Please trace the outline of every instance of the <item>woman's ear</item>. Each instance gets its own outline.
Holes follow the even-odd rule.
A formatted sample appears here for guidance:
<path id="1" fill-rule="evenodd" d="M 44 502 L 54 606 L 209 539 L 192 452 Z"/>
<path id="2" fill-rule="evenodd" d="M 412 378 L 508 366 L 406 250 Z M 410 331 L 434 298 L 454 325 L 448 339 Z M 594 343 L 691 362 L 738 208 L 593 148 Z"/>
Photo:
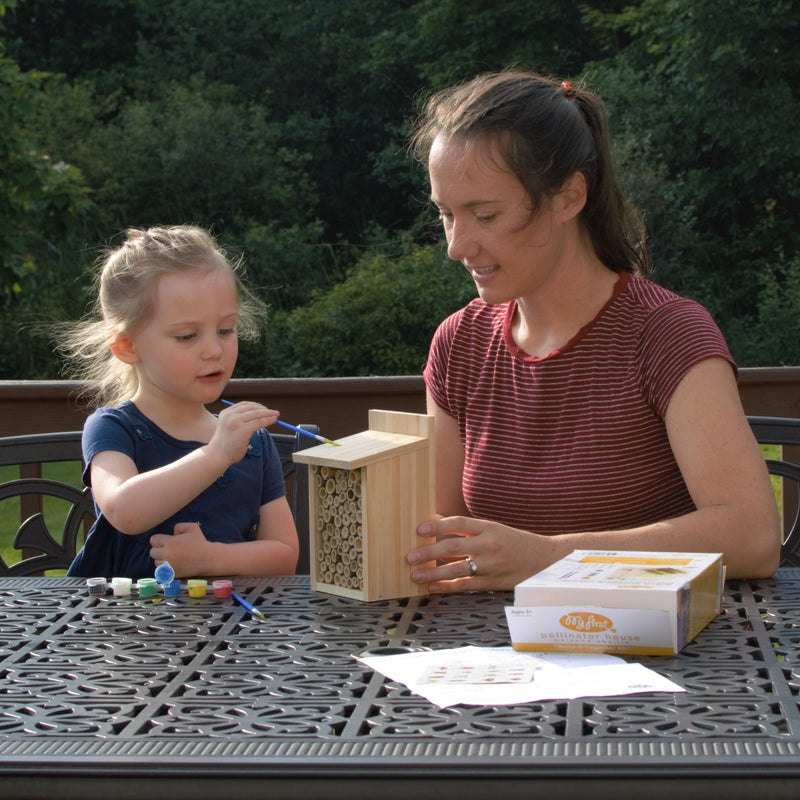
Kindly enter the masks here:
<path id="1" fill-rule="evenodd" d="M 559 210 L 562 216 L 562 221 L 567 221 L 577 216 L 583 209 L 586 203 L 587 197 L 587 187 L 585 175 L 582 172 L 576 171 L 570 177 L 564 185 L 561 191 L 556 196 Z"/>
<path id="2" fill-rule="evenodd" d="M 115 357 L 126 364 L 135 364 L 139 359 L 138 354 L 132 341 L 125 333 L 119 333 L 111 337 L 108 342 L 110 350 Z"/>

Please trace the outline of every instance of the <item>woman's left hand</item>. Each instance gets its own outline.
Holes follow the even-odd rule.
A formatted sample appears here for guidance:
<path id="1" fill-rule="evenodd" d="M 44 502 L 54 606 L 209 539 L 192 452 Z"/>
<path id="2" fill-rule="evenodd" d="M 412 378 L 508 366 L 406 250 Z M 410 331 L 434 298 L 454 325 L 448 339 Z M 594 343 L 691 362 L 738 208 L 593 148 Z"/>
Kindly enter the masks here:
<path id="1" fill-rule="evenodd" d="M 418 533 L 425 537 L 444 537 L 433 543 L 416 548 L 408 553 L 407 560 L 413 566 L 430 562 L 442 562 L 438 566 L 430 567 L 424 566 L 413 569 L 412 578 L 416 583 L 428 584 L 429 591 L 434 594 L 471 591 L 511 590 L 519 583 L 559 558 L 549 537 L 544 537 L 494 522 L 467 517 L 446 517 L 441 519 L 426 521 L 419 526 Z"/>

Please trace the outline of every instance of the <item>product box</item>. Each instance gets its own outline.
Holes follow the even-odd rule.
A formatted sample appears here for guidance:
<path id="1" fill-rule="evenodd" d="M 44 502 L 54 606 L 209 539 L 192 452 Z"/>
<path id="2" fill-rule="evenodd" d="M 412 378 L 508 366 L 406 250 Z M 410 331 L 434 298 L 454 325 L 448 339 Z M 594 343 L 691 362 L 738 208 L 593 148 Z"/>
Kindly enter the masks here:
<path id="1" fill-rule="evenodd" d="M 721 611 L 724 571 L 721 554 L 599 551 L 576 550 L 571 554 L 516 586 L 514 606 L 505 608 L 514 650 L 672 655 L 678 652 Z"/>

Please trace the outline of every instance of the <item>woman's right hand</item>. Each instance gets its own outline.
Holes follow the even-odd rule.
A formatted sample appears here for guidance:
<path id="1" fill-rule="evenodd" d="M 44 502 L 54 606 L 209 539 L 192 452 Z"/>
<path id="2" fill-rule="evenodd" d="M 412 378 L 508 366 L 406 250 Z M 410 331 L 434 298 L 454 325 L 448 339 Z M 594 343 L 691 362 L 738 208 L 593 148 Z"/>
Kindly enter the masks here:
<path id="1" fill-rule="evenodd" d="M 495 522 L 467 517 L 454 516 L 423 522 L 418 529 L 419 536 L 439 538 L 436 542 L 418 547 L 408 553 L 407 560 L 412 567 L 432 561 L 438 564 L 433 567 L 415 567 L 412 572 L 412 579 L 418 583 L 427 584 L 430 592 L 436 594 L 469 591 L 509 590 L 564 555 L 557 550 L 555 538 L 538 535 Z M 475 563 L 474 570 L 469 563 Z"/>

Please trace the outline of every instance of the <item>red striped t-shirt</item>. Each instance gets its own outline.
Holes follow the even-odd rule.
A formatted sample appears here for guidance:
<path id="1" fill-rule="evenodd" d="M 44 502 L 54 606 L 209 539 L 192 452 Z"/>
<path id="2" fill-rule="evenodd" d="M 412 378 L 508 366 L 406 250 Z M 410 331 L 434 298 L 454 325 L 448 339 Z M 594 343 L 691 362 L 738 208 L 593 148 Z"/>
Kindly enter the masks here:
<path id="1" fill-rule="evenodd" d="M 478 298 L 443 322 L 435 334 L 423 376 L 436 404 L 457 420 L 465 450 L 463 493 L 470 514 L 543 534 L 622 529 L 679 516 L 695 508 L 673 456 L 663 421 L 672 393 L 692 366 L 712 356 L 733 361 L 719 328 L 703 307 L 648 281 L 621 272 L 613 295 L 600 313 L 565 346 L 543 358 L 528 356 L 515 344 L 510 330 L 516 303 L 489 305 Z"/>

